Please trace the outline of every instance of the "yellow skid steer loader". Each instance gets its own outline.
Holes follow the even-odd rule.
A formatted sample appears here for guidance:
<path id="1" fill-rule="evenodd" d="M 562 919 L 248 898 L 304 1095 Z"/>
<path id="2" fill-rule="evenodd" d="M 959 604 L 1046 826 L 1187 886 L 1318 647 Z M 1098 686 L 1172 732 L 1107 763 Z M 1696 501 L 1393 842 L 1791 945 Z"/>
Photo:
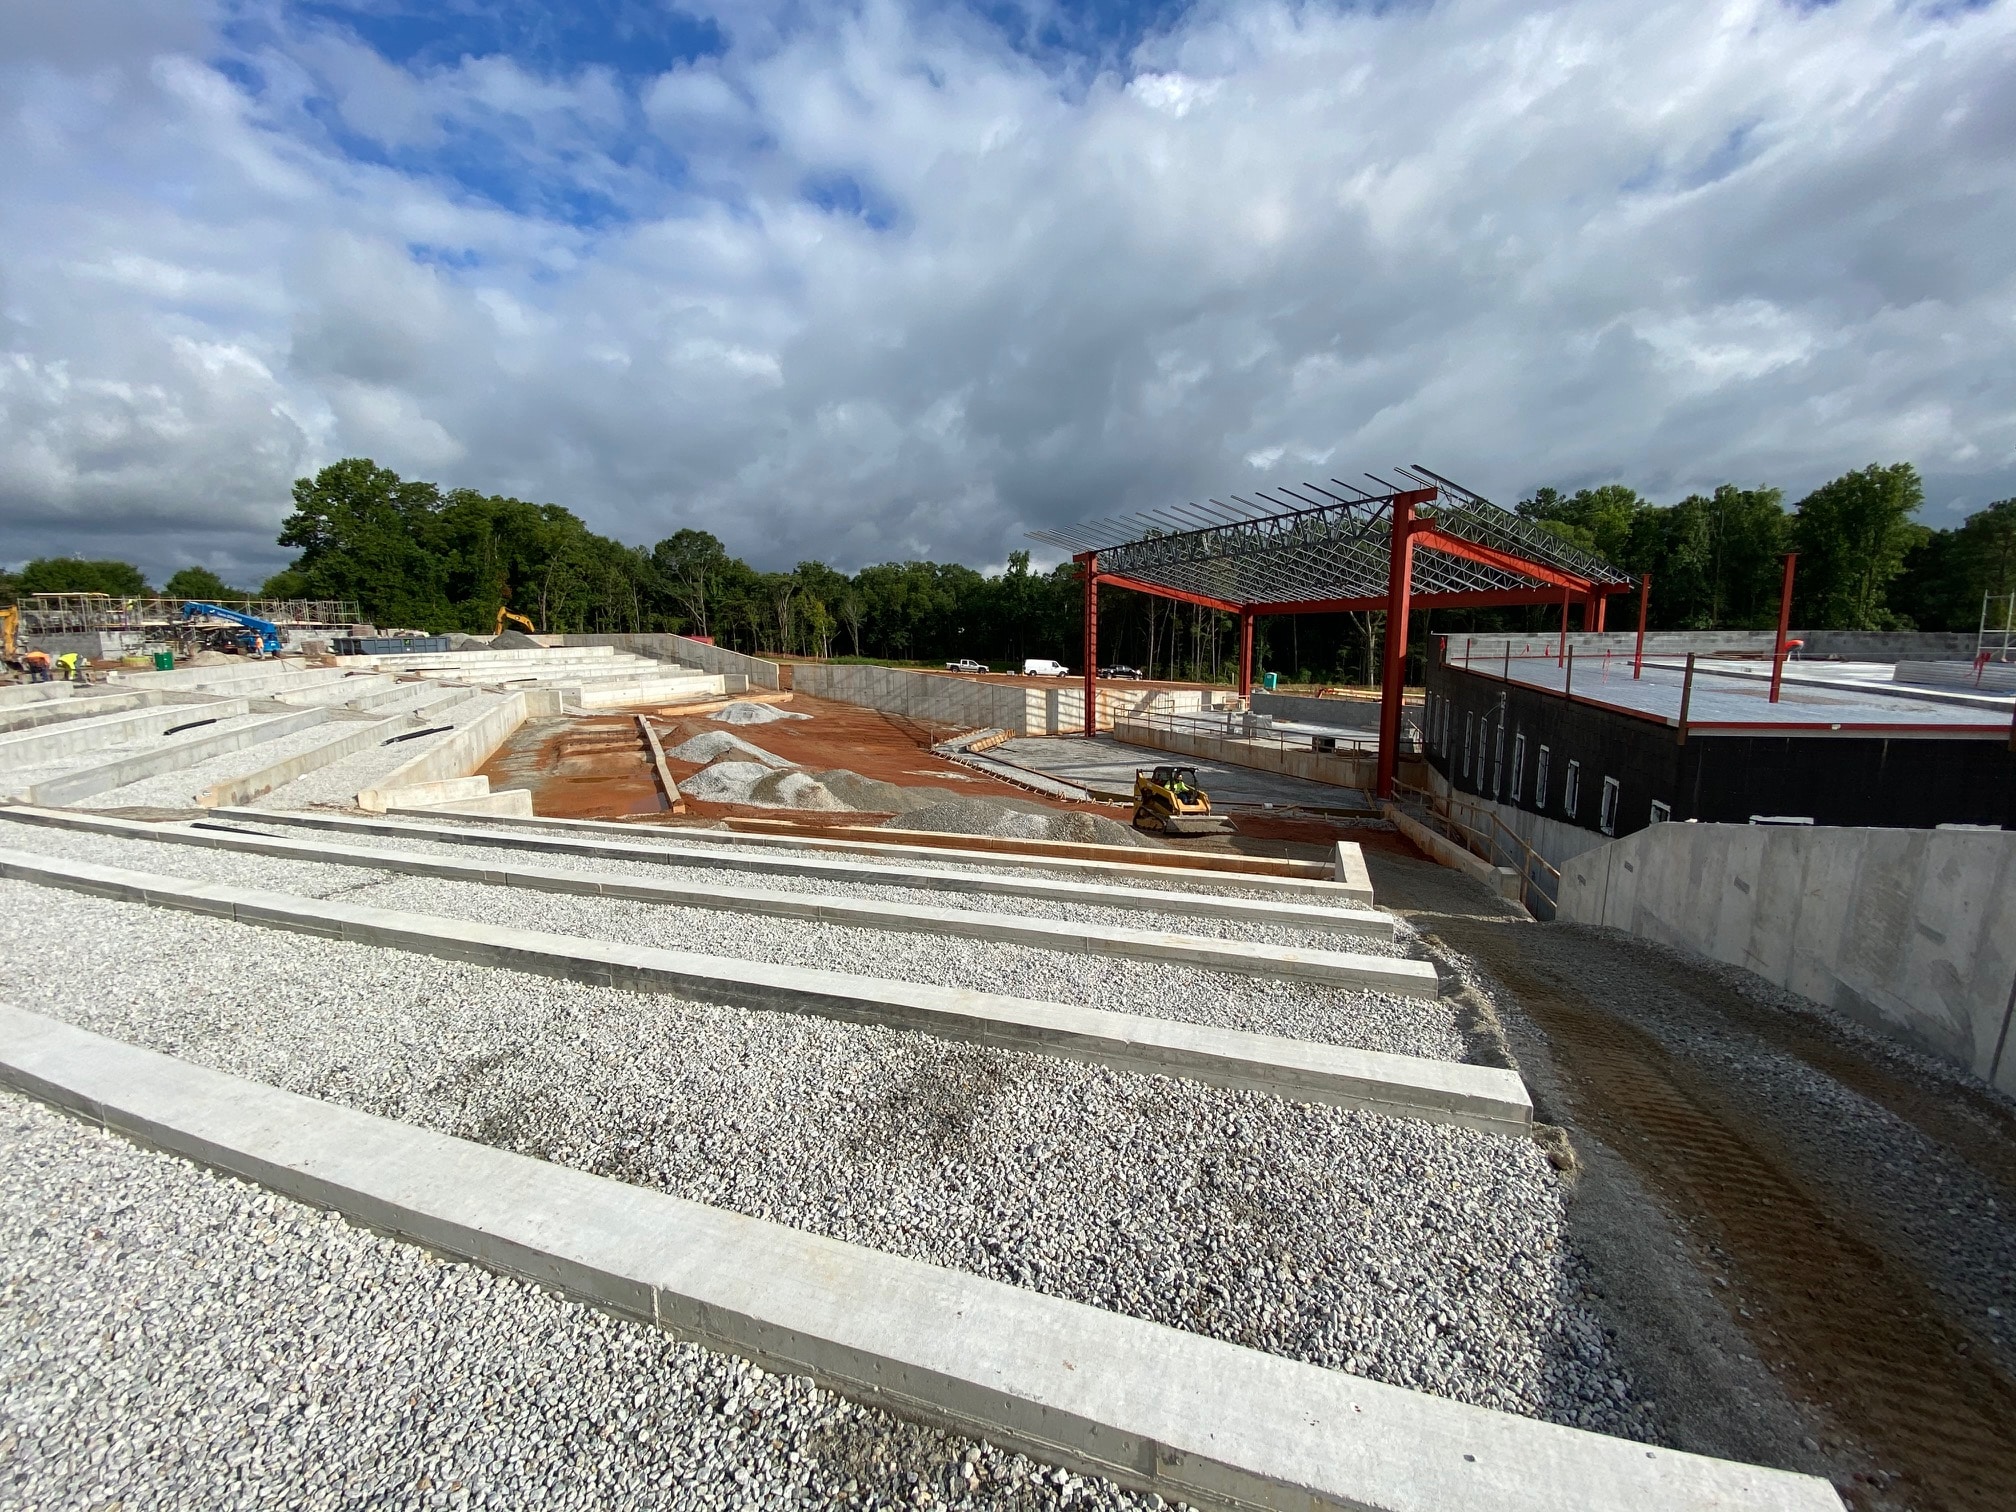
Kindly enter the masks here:
<path id="1" fill-rule="evenodd" d="M 1198 784 L 1194 767 L 1159 766 L 1150 771 L 1136 770 L 1133 823 L 1136 828 L 1181 837 L 1228 833 L 1233 829 L 1229 818 L 1212 814 L 1209 796 Z"/>

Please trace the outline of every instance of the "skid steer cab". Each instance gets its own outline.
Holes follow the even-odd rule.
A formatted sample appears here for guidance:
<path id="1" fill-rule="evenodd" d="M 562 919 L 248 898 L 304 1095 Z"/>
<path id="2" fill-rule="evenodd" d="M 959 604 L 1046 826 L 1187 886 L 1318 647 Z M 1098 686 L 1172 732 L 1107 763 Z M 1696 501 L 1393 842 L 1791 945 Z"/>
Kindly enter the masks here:
<path id="1" fill-rule="evenodd" d="M 1133 823 L 1137 829 L 1180 837 L 1229 833 L 1233 827 L 1228 819 L 1212 814 L 1209 795 L 1199 786 L 1194 768 L 1182 766 L 1159 766 L 1149 770 L 1136 770 Z"/>

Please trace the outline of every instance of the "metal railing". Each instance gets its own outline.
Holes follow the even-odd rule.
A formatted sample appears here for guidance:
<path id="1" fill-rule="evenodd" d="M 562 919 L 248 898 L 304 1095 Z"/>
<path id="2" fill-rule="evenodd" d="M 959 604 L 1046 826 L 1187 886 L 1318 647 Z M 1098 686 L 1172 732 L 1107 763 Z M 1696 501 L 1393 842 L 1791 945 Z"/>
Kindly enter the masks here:
<path id="1" fill-rule="evenodd" d="M 40 593 L 29 595 L 18 603 L 24 633 L 46 634 L 109 630 L 139 630 L 179 628 L 184 622 L 184 598 L 124 597 L 85 593 Z M 344 601 L 245 599 L 201 600 L 285 627 L 346 627 L 358 622 L 358 605 Z"/>
<path id="2" fill-rule="evenodd" d="M 1445 797 L 1396 780 L 1396 801 L 1416 819 L 1490 864 L 1515 870 L 1521 880 L 1521 902 L 1536 919 L 1551 920 L 1557 915 L 1560 873 L 1492 809 L 1454 792 Z"/>

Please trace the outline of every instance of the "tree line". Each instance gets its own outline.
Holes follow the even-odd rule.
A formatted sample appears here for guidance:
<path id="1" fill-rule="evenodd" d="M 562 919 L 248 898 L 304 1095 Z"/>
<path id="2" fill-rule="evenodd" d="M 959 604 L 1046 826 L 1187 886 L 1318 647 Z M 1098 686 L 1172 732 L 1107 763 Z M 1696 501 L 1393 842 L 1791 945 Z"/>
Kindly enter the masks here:
<path id="1" fill-rule="evenodd" d="M 182 568 L 162 586 L 168 597 L 347 599 L 378 627 L 490 634 L 501 605 L 553 633 L 681 631 L 754 653 L 930 662 L 968 656 L 999 666 L 1043 656 L 1082 665 L 1081 590 L 1072 563 L 1038 571 L 1023 551 L 992 575 L 957 563 L 887 562 L 847 574 L 812 560 L 784 572 L 758 572 L 706 531 L 682 527 L 647 548 L 598 535 L 567 508 L 407 479 L 366 459 L 346 459 L 298 481 L 278 540 L 298 555 L 254 591 L 228 587 L 206 568 Z M 1786 509 L 1780 489 L 1727 486 L 1660 506 L 1620 483 L 1568 494 L 1544 487 L 1515 506 L 1521 516 L 1633 574 L 1651 573 L 1653 629 L 1767 628 L 1776 622 L 1782 553 L 1800 552 L 1793 619 L 1801 628 L 1975 630 L 1984 593 L 2016 593 L 2016 499 L 1997 501 L 1947 531 L 1917 523 L 1924 487 L 1909 463 L 1850 471 Z M 1230 616 L 1117 591 L 1101 596 L 1099 659 L 1169 676 L 1223 681 L 1233 676 L 1237 628 Z M 1374 681 L 1381 614 L 1264 618 L 1255 629 L 1258 665 L 1292 679 Z M 0 597 L 47 591 L 149 592 L 140 571 L 125 562 L 42 558 L 0 581 Z M 1558 609 L 1436 610 L 1417 626 L 1426 634 L 1500 630 L 1543 634 L 1558 623 Z"/>

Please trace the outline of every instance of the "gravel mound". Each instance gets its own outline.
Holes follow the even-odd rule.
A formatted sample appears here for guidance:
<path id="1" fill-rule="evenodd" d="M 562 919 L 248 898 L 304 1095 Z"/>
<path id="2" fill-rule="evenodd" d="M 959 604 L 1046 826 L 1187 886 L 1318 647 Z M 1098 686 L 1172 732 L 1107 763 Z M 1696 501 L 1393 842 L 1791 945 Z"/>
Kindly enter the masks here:
<path id="1" fill-rule="evenodd" d="M 800 1377 L 786 1377 L 347 1225 L 339 1218 L 115 1139 L 10 1093 L 0 1095 L 0 1249 L 9 1259 L 0 1323 L 0 1443 L 6 1444 L 6 1507 L 397 1507 L 558 1508 L 917 1504 L 922 1489 L 960 1508 L 1148 1507 L 1150 1500 L 844 1401 Z"/>
<path id="2" fill-rule="evenodd" d="M 703 801 L 811 811 L 845 811 L 849 806 L 810 776 L 797 770 L 777 770 L 752 762 L 720 761 L 678 781 L 680 792 L 687 798 Z"/>
<path id="3" fill-rule="evenodd" d="M 1129 826 L 1096 814 L 1054 809 L 1023 800 L 1005 799 L 954 798 L 912 811 L 899 813 L 883 827 L 944 833 L 1058 841 L 1082 844 L 1143 846 L 1151 844 Z"/>
<path id="4" fill-rule="evenodd" d="M 719 1007 L 393 953 L 0 881 L 0 997 L 97 1031 L 300 1092 L 801 1228 L 1304 1360 L 1507 1410 L 1640 1436 L 1643 1411 L 1581 1296 L 1587 1272 L 1565 1248 L 1560 1182 L 1534 1143 L 925 1038 L 886 1028 Z M 232 1319 L 261 1317 L 228 1286 L 221 1295 Z"/>
<path id="5" fill-rule="evenodd" d="M 902 815 L 936 807 L 959 796 L 951 790 L 934 787 L 910 787 L 867 777 L 846 769 L 835 769 L 816 774 L 820 783 L 854 810 Z"/>
<path id="6" fill-rule="evenodd" d="M 727 731 L 708 731 L 693 737 L 666 752 L 667 758 L 684 762 L 705 763 L 730 755 L 746 758 L 770 767 L 789 767 L 792 763 Z"/>
<path id="7" fill-rule="evenodd" d="M 782 720 L 800 720 L 812 718 L 810 714 L 782 709 L 773 705 L 746 701 L 735 701 L 708 717 L 720 723 L 745 726 L 765 724 Z"/>

